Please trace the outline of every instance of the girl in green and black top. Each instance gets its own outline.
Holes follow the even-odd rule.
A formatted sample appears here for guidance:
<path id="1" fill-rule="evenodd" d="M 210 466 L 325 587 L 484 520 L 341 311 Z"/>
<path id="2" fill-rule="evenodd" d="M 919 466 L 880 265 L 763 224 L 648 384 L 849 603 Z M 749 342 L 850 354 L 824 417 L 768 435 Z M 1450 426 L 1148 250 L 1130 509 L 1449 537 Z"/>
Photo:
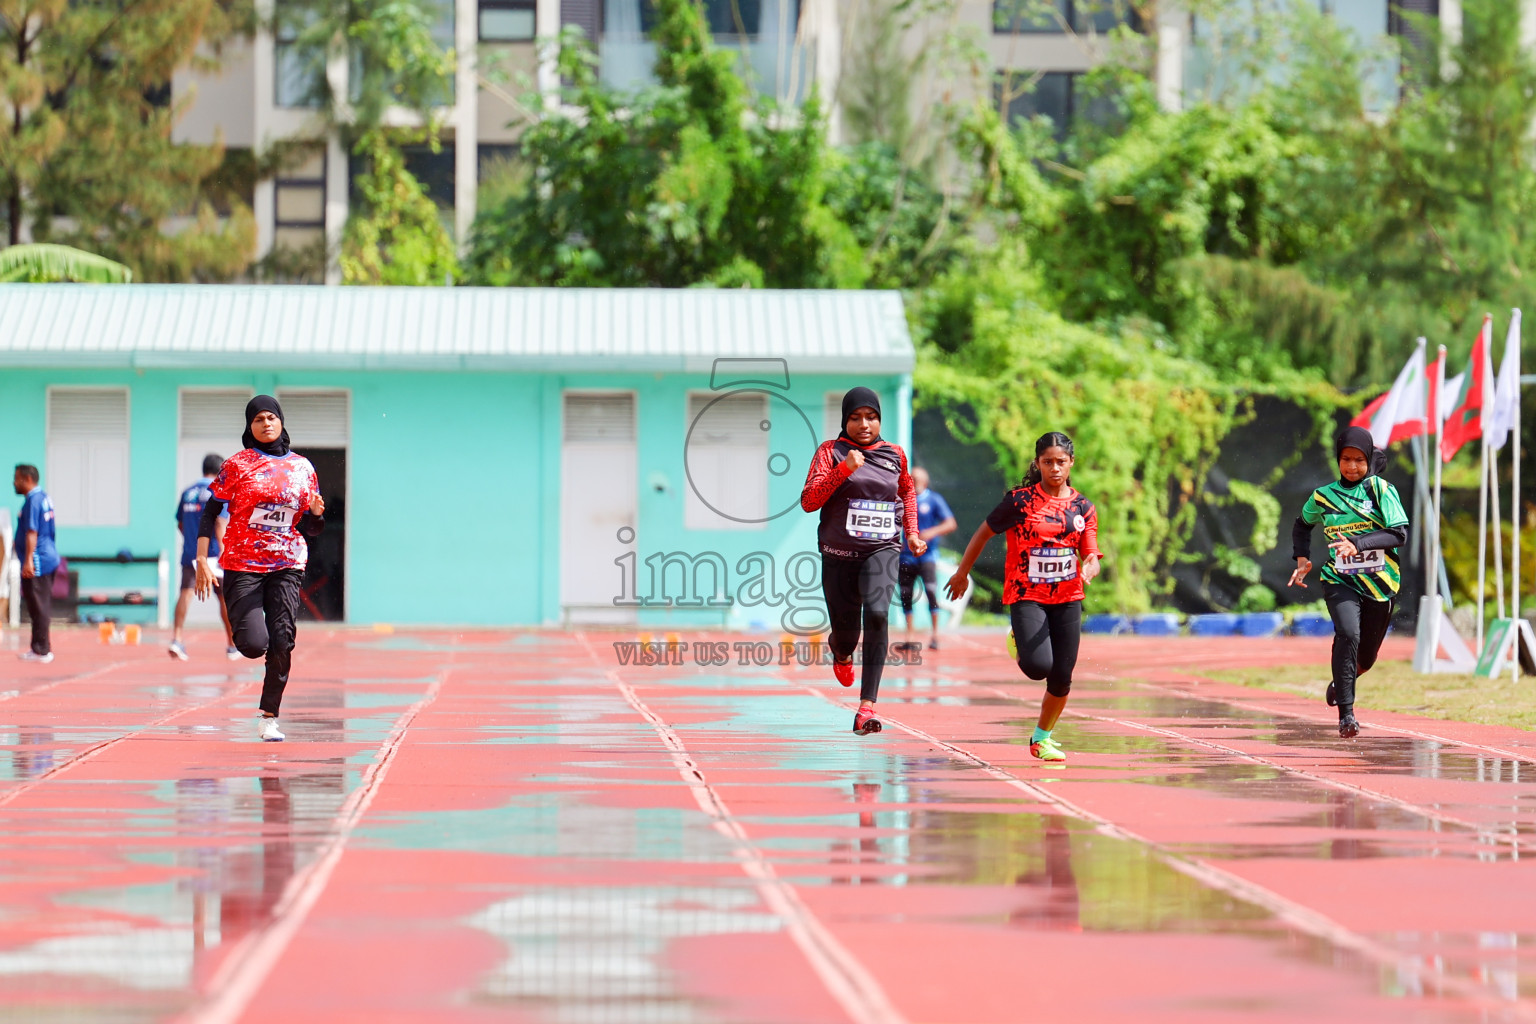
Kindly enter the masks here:
<path id="1" fill-rule="evenodd" d="M 1335 630 L 1332 652 L 1332 680 L 1327 689 L 1327 703 L 1338 708 L 1340 737 L 1356 737 L 1360 727 L 1353 713 L 1356 677 L 1373 666 L 1386 633 L 1401 580 L 1396 548 L 1405 543 L 1408 520 L 1395 487 L 1373 472 L 1376 454 L 1370 432 L 1352 425 L 1341 434 L 1335 447 L 1341 479 L 1314 490 L 1293 526 L 1293 554 L 1298 564 L 1289 585 L 1306 587 L 1305 578 L 1314 566 L 1310 559 L 1312 528 L 1322 523 L 1332 558 L 1321 568 L 1324 596 Z"/>

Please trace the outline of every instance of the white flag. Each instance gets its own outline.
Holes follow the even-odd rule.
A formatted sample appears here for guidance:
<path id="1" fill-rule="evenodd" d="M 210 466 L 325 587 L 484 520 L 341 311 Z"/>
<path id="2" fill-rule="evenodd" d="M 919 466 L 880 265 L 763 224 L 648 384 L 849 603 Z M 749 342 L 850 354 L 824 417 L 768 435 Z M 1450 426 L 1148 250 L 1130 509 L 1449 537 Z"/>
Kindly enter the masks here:
<path id="1" fill-rule="evenodd" d="M 1425 339 L 1420 338 L 1414 352 L 1369 420 L 1369 428 L 1377 448 L 1385 450 L 1390 443 L 1432 432 L 1428 420 L 1425 357 Z"/>
<path id="2" fill-rule="evenodd" d="M 1520 345 L 1521 311 L 1515 308 L 1512 313 L 1506 340 L 1506 347 L 1495 384 L 1492 414 L 1484 419 L 1486 442 L 1495 450 L 1501 449 L 1508 439 L 1518 420 L 1518 411 L 1520 399 Z"/>

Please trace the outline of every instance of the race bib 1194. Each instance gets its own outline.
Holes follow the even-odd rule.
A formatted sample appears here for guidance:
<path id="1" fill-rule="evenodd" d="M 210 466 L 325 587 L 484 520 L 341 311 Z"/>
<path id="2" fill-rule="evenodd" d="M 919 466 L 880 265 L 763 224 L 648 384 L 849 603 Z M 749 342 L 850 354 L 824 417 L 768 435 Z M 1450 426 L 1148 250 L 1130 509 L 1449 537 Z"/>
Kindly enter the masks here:
<path id="1" fill-rule="evenodd" d="M 1353 556 L 1345 556 L 1336 552 L 1333 565 L 1336 572 L 1342 575 L 1376 573 L 1385 569 L 1385 551 L 1381 549 L 1359 551 Z"/>
<path id="2" fill-rule="evenodd" d="M 1028 576 L 1030 584 L 1044 584 L 1065 582 L 1076 578 L 1079 572 L 1076 549 L 1060 547 L 1037 547 L 1028 550 Z"/>
<path id="3" fill-rule="evenodd" d="M 254 506 L 248 524 L 254 528 L 274 532 L 289 532 L 300 515 L 300 510 L 294 507 L 272 503 L 265 503 Z"/>
<path id="4" fill-rule="evenodd" d="M 850 499 L 848 507 L 845 528 L 850 537 L 862 539 L 888 539 L 896 536 L 898 532 L 894 502 L 861 499 Z"/>

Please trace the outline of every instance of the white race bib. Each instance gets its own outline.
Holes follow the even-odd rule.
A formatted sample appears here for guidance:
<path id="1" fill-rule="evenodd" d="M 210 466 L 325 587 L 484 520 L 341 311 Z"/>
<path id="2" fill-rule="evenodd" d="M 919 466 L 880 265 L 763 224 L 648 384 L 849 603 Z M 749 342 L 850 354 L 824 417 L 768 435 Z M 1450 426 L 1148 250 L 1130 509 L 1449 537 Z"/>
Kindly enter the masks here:
<path id="1" fill-rule="evenodd" d="M 1044 584 L 1065 582 L 1076 578 L 1079 572 L 1076 549 L 1059 547 L 1039 547 L 1028 550 L 1028 576 L 1030 584 Z"/>
<path id="2" fill-rule="evenodd" d="M 845 529 L 850 537 L 862 539 L 888 539 L 896 536 L 898 532 L 894 502 L 861 499 L 850 499 L 848 508 Z"/>
<path id="3" fill-rule="evenodd" d="M 272 503 L 264 503 L 254 506 L 248 523 L 253 528 L 271 532 L 286 532 L 291 531 L 301 512 L 298 508 Z"/>
<path id="4" fill-rule="evenodd" d="M 1386 553 L 1384 549 L 1361 551 L 1352 556 L 1345 556 L 1336 551 L 1333 565 L 1335 572 L 1344 575 L 1362 574 L 1380 572 L 1386 568 Z"/>

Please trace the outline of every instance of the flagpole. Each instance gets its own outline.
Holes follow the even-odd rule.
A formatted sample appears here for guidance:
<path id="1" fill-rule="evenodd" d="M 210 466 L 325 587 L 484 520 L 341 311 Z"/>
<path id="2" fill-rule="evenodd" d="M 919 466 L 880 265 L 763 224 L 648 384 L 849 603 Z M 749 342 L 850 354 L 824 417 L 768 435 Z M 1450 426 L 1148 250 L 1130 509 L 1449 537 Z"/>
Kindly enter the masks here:
<path id="1" fill-rule="evenodd" d="M 1518 683 L 1520 672 L 1520 657 L 1523 642 L 1520 624 L 1522 617 L 1520 602 L 1520 535 L 1524 517 L 1521 502 L 1521 413 L 1519 373 L 1521 352 L 1519 332 L 1506 342 L 1515 344 L 1514 356 L 1516 368 L 1514 378 L 1514 417 L 1512 444 L 1513 453 L 1511 514 L 1512 528 L 1512 613 L 1516 623 L 1515 647 L 1512 662 L 1512 678 Z M 1519 309 L 1514 309 L 1511 315 L 1518 321 L 1521 315 Z"/>
<path id="2" fill-rule="evenodd" d="M 1477 604 L 1475 624 L 1475 650 L 1480 654 L 1483 646 L 1487 540 L 1488 498 L 1487 478 L 1488 458 L 1486 439 L 1480 439 L 1480 488 L 1478 544 Z"/>
<path id="3" fill-rule="evenodd" d="M 1488 482 L 1491 508 L 1491 531 L 1493 542 L 1493 553 L 1497 617 L 1501 619 L 1506 618 L 1504 564 L 1503 556 L 1504 540 L 1502 533 L 1501 492 L 1498 465 L 1498 448 L 1490 453 L 1487 469 L 1489 476 Z"/>
<path id="4" fill-rule="evenodd" d="M 1433 548 L 1432 569 L 1435 579 L 1436 613 L 1433 617 L 1429 659 L 1432 668 L 1438 658 L 1440 621 L 1444 614 L 1444 594 L 1439 586 L 1441 550 L 1442 473 L 1444 460 L 1442 450 L 1442 440 L 1444 416 L 1440 406 L 1447 400 L 1444 394 L 1447 347 L 1441 343 L 1438 348 L 1434 410 L 1432 414 L 1435 440 L 1434 453 L 1434 472 L 1431 529 L 1431 540 Z"/>

